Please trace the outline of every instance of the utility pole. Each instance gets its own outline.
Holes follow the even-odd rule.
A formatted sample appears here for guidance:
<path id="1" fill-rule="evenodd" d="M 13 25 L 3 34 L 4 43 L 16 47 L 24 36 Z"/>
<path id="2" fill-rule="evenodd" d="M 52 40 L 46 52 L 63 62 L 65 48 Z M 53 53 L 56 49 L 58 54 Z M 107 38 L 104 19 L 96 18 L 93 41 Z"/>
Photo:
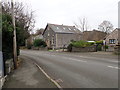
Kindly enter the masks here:
<path id="1" fill-rule="evenodd" d="M 11 7 L 12 11 L 11 9 L 12 13 L 12 21 L 14 30 L 13 33 L 13 57 L 14 67 L 16 70 L 17 66 L 17 48 L 16 35 L 16 31 L 15 20 L 14 11 L 14 7 L 13 0 L 11 0 Z"/>
<path id="2" fill-rule="evenodd" d="M 120 0 L 118 3 L 118 28 L 120 28 Z"/>

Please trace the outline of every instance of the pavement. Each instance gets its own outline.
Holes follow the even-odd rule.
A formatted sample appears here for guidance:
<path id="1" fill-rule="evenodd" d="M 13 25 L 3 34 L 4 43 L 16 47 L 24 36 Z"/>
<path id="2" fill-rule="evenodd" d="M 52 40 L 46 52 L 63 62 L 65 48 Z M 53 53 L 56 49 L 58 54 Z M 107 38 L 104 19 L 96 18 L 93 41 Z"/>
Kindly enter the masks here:
<path id="1" fill-rule="evenodd" d="M 36 63 L 44 69 L 50 77 L 57 81 L 62 88 L 118 88 L 118 70 L 120 69 L 118 66 L 118 59 L 117 55 L 110 54 L 104 53 L 97 53 L 93 52 L 87 53 L 78 53 L 60 52 L 52 52 L 44 51 L 26 50 L 21 50 L 21 56 L 27 59 L 29 59 Z"/>
<path id="2" fill-rule="evenodd" d="M 27 59 L 28 58 L 23 57 L 19 57 L 22 59 L 22 62 L 19 68 L 14 71 L 9 75 L 8 76 L 5 83 L 3 87 L 3 89 L 4 90 L 4 88 L 57 88 L 54 83 L 50 81 L 36 66 L 32 61 Z"/>

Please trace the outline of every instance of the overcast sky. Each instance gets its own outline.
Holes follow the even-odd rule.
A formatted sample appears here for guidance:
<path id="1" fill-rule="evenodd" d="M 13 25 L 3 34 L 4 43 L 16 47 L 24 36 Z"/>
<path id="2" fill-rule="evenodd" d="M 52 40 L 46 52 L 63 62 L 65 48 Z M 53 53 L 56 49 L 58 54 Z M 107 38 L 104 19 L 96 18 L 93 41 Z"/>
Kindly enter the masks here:
<path id="1" fill-rule="evenodd" d="M 81 18 L 86 17 L 88 22 L 88 24 L 91 28 L 91 30 L 93 29 L 97 29 L 99 24 L 104 20 L 108 20 L 109 21 L 113 24 L 115 28 L 118 26 L 118 1 L 120 0 L 18 0 L 16 1 L 23 2 L 25 3 L 23 4 L 30 6 L 28 7 L 34 11 L 35 11 L 35 21 L 36 19 L 35 29 L 40 28 L 45 28 L 46 24 L 48 23 L 69 25 L 74 25 L 73 22 L 78 22 L 78 18 Z"/>

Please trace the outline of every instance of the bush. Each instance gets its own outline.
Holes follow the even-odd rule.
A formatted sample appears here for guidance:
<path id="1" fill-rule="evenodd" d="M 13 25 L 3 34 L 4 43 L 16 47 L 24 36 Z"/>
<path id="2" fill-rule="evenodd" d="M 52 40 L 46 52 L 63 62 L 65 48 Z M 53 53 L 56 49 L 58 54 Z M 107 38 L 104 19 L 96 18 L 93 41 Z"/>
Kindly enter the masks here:
<path id="1" fill-rule="evenodd" d="M 69 52 L 70 51 L 71 52 L 72 51 L 72 47 L 80 48 L 81 47 L 88 47 L 94 45 L 94 43 L 92 42 L 88 42 L 80 40 L 81 41 L 74 41 L 69 44 L 67 48 Z"/>
<path id="2" fill-rule="evenodd" d="M 76 41 L 72 39 L 73 40 L 69 40 L 72 42 L 76 42 Z"/>
<path id="3" fill-rule="evenodd" d="M 104 49 L 108 49 L 108 45 L 104 45 Z"/>
<path id="4" fill-rule="evenodd" d="M 88 47 L 93 45 L 94 43 L 83 41 L 82 40 L 80 41 L 72 42 L 71 44 L 75 47 Z"/>
<path id="5" fill-rule="evenodd" d="M 103 40 L 99 41 L 96 41 L 96 44 L 100 44 L 103 45 Z"/>
<path id="6" fill-rule="evenodd" d="M 32 47 L 32 45 L 28 44 L 27 47 L 27 49 L 31 49 Z"/>
<path id="7" fill-rule="evenodd" d="M 72 46 L 74 45 L 70 44 L 69 44 L 67 48 L 70 53 L 72 50 Z"/>
<path id="8" fill-rule="evenodd" d="M 46 47 L 47 46 L 45 42 L 41 39 L 38 39 L 34 40 L 34 44 L 33 42 L 34 47 Z"/>
<path id="9" fill-rule="evenodd" d="M 5 62 L 8 58 L 9 59 L 13 58 L 13 35 L 14 37 L 13 32 L 13 27 L 12 20 L 12 16 L 6 12 L 5 12 L 3 13 L 2 14 L 2 42 L 3 40 L 2 44 L 2 48 L 3 56 L 5 58 L 3 58 Z M 26 39 L 29 33 L 28 33 L 26 29 L 22 29 L 24 28 L 17 22 L 16 23 L 16 34 L 17 48 L 17 57 L 20 53 L 20 48 L 19 47 L 23 45 L 25 43 L 25 39 Z"/>
<path id="10" fill-rule="evenodd" d="M 102 45 L 100 44 L 97 45 L 97 50 L 100 51 L 102 51 Z"/>

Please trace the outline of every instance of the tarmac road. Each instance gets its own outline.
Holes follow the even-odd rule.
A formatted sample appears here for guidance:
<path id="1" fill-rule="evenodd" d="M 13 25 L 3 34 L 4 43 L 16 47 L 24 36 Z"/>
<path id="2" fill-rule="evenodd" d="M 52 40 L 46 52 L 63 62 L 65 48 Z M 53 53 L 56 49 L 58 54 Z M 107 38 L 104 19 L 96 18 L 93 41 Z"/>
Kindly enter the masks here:
<path id="1" fill-rule="evenodd" d="M 21 50 L 21 57 L 24 57 L 35 62 L 49 74 L 47 75 L 49 75 L 61 85 L 61 87 L 66 88 L 118 88 L 118 60 L 117 56 L 108 54 L 104 53 L 106 54 L 87 53 L 73 53 L 55 52 L 42 51 L 28 50 Z"/>

